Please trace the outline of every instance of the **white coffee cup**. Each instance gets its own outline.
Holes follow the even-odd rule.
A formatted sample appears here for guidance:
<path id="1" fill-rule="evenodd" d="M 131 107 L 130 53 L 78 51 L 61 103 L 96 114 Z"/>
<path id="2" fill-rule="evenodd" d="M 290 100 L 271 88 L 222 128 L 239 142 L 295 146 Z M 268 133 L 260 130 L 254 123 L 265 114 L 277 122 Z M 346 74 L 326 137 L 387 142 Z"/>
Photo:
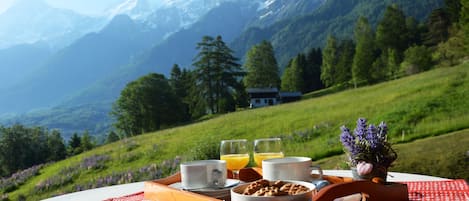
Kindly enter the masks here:
<path id="1" fill-rule="evenodd" d="M 220 160 L 201 160 L 197 161 L 193 161 L 180 164 L 181 180 L 181 184 L 182 188 L 186 189 L 207 188 L 221 188 L 225 185 L 227 177 L 226 161 Z"/>
<path id="2" fill-rule="evenodd" d="M 313 166 L 311 158 L 305 157 L 284 157 L 286 158 L 281 158 L 267 159 L 262 161 L 263 178 L 269 180 L 293 180 L 306 181 L 310 182 L 310 181 L 314 180 L 311 175 L 312 171 L 316 169 L 320 175 L 318 179 L 322 179 L 322 174 L 323 176 L 322 169 L 318 166 Z"/>

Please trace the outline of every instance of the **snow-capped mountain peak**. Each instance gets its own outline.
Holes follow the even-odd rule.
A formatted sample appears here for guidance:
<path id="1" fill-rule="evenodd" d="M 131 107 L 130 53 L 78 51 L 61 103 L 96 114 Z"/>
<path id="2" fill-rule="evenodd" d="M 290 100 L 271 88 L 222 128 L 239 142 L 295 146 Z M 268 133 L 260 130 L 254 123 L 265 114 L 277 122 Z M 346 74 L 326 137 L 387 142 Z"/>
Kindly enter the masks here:
<path id="1" fill-rule="evenodd" d="M 138 2 L 138 0 L 126 0 L 126 1 L 118 5 L 114 8 L 113 8 L 108 12 L 110 13 L 109 16 L 111 17 L 124 13 L 131 11 L 134 7 L 135 8 Z"/>
<path id="2" fill-rule="evenodd" d="M 288 0 L 257 0 L 258 8 L 258 18 L 249 25 L 252 26 L 257 26 L 261 27 L 268 26 L 276 22 L 280 19 L 288 18 L 293 16 L 302 15 L 311 12 L 320 5 L 327 0 L 294 0 L 296 1 Z"/>
<path id="3" fill-rule="evenodd" d="M 275 3 L 276 0 L 266 0 L 264 3 L 265 7 L 268 7 L 274 3 Z"/>
<path id="4" fill-rule="evenodd" d="M 118 5 L 108 11 L 109 14 L 107 15 L 109 19 L 113 18 L 113 17 L 121 14 L 125 14 L 129 16 L 133 19 L 141 20 L 147 17 L 153 11 L 153 7 L 151 6 L 147 0 L 125 0 L 125 1 Z"/>

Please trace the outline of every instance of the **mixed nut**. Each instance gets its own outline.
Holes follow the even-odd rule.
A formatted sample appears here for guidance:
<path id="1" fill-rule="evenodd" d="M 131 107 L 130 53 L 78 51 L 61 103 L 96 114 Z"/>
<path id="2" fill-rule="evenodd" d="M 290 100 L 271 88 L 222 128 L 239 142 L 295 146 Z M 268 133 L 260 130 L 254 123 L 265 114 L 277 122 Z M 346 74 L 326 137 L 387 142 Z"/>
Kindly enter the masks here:
<path id="1" fill-rule="evenodd" d="M 263 179 L 255 181 L 255 182 L 250 183 L 244 191 L 242 195 L 264 196 L 275 196 L 290 195 L 294 195 L 304 193 L 309 191 L 310 189 L 309 188 L 299 184 L 297 184 L 281 181 L 270 182 L 270 181 Z"/>

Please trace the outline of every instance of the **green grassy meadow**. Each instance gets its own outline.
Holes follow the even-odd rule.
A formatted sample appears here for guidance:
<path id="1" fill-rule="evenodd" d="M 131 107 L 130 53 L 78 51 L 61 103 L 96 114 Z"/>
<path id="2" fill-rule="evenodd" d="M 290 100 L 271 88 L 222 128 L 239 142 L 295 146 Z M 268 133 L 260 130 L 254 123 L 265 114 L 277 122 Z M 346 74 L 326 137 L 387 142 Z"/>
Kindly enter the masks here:
<path id="1" fill-rule="evenodd" d="M 283 139 L 286 156 L 307 156 L 319 161 L 326 168 L 345 167 L 341 161 L 342 147 L 339 140 L 341 124 L 355 129 L 355 121 L 360 117 L 364 117 L 375 125 L 384 120 L 388 125 L 391 142 L 397 143 L 396 147 L 399 157 L 391 171 L 409 172 L 456 178 L 467 178 L 467 154 L 468 148 L 469 131 L 453 132 L 469 128 L 469 62 L 452 68 L 440 68 L 416 75 L 375 85 L 307 99 L 298 102 L 264 108 L 241 111 L 215 117 L 206 121 L 133 137 L 100 147 L 88 152 L 48 165 L 40 170 L 38 174 L 25 182 L 15 190 L 8 193 L 9 199 L 16 200 L 20 195 L 28 200 L 36 200 L 74 191 L 80 186 L 90 185 L 109 175 L 123 173 L 130 170 L 137 171 L 143 167 L 154 164 L 161 177 L 178 170 L 174 160 L 177 155 L 183 161 L 213 158 L 218 157 L 218 145 L 220 140 L 244 138 L 252 141 L 257 138 L 279 137 Z M 85 159 L 96 156 L 104 156 L 95 164 L 83 166 Z M 47 181 L 55 181 L 51 177 L 61 181 L 50 187 L 37 189 Z M 466 168 L 449 174 L 439 174 L 443 172 L 450 172 L 453 165 L 462 165 Z M 119 183 L 132 182 L 140 179 L 136 176 L 134 178 L 120 181 Z"/>

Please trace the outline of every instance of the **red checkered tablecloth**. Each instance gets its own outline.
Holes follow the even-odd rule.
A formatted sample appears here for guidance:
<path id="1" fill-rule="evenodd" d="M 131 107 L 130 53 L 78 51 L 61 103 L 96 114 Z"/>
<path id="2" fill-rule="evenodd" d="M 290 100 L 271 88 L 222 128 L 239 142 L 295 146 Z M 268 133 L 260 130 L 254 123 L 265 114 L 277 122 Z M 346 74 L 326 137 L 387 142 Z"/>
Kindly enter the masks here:
<path id="1" fill-rule="evenodd" d="M 114 198 L 107 199 L 104 201 L 143 201 L 144 199 L 144 192 L 142 191 L 143 192 L 139 192 L 134 194 L 123 196 L 124 197 Z"/>
<path id="2" fill-rule="evenodd" d="M 404 182 L 400 182 L 408 185 L 409 200 L 414 201 L 469 201 L 469 187 L 465 180 L 461 179 L 456 180 L 440 181 L 426 181 Z M 113 198 L 108 199 L 105 201 L 143 201 L 144 197 L 144 192 L 140 192 L 131 195 L 123 196 L 125 197 Z"/>
<path id="3" fill-rule="evenodd" d="M 469 187 L 465 180 L 459 179 L 458 180 L 440 181 L 426 181 L 404 182 L 400 182 L 408 185 L 409 200 L 416 201 L 469 201 Z"/>

